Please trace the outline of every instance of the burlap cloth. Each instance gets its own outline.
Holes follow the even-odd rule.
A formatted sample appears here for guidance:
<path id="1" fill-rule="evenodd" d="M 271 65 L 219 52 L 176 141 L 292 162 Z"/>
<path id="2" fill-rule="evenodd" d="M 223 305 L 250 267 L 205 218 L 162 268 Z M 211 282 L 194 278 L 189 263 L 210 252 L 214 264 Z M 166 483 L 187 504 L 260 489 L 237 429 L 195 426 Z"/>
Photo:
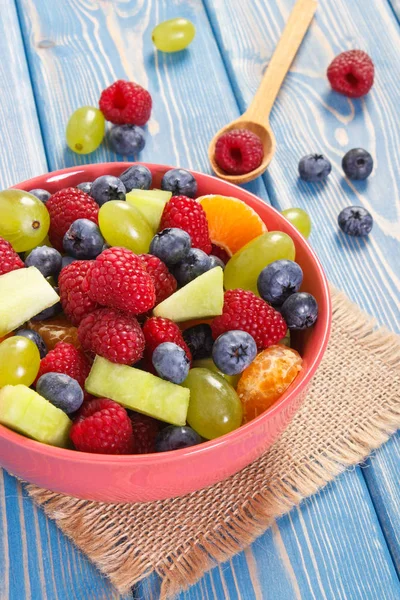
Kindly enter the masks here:
<path id="1" fill-rule="evenodd" d="M 376 329 L 374 321 L 348 300 L 344 294 L 332 290 L 334 315 L 332 335 L 327 351 L 301 408 L 290 425 L 273 447 L 257 461 L 226 481 L 181 498 L 151 503 L 114 505 L 83 501 L 29 486 L 30 495 L 74 542 L 85 553 L 122 593 L 154 570 L 162 579 L 161 598 L 167 598 L 193 583 L 218 562 L 225 561 L 248 545 L 279 517 L 330 481 L 347 467 L 361 461 L 388 438 L 400 425 L 400 337 L 383 329 Z"/>

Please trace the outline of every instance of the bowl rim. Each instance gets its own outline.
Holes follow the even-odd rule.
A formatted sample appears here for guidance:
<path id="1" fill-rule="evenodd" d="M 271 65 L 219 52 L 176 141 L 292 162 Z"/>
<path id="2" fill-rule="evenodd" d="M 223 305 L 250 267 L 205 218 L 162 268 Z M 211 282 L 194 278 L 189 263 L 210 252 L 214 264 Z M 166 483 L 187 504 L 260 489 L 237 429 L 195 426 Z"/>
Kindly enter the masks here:
<path id="1" fill-rule="evenodd" d="M 291 231 L 290 235 L 300 243 L 306 246 L 307 253 L 311 255 L 316 265 L 323 291 L 323 296 L 325 300 L 325 318 L 321 334 L 322 341 L 313 359 L 308 366 L 306 374 L 298 383 L 294 382 L 277 402 L 259 416 L 235 430 L 218 438 L 206 441 L 198 445 L 162 453 L 155 453 L 139 455 L 112 455 L 89 453 L 47 445 L 24 436 L 0 424 L 0 437 L 11 444 L 20 446 L 35 454 L 43 455 L 63 461 L 69 461 L 73 460 L 79 463 L 93 463 L 97 466 L 144 466 L 155 461 L 159 464 L 173 461 L 178 462 L 190 455 L 211 453 L 217 447 L 250 435 L 257 430 L 261 423 L 268 420 L 270 416 L 283 410 L 290 405 L 293 399 L 306 389 L 317 369 L 325 352 L 330 337 L 332 317 L 332 305 L 328 282 L 323 268 L 315 252 L 307 241 L 288 220 L 287 225 Z M 140 164 L 148 167 L 152 172 L 156 171 L 160 173 L 178 167 L 138 161 L 136 162 L 119 162 L 91 163 L 52 171 L 15 184 L 9 189 L 19 189 L 19 187 L 34 189 L 47 182 L 52 183 L 65 179 L 69 176 L 84 174 L 89 170 L 99 171 L 99 175 L 106 173 L 108 168 L 125 170 L 134 164 Z M 223 181 L 213 175 L 199 172 L 192 169 L 187 169 L 197 177 L 215 180 L 229 190 L 234 198 L 235 190 L 239 189 L 251 197 L 254 202 L 282 217 L 281 212 L 268 204 L 251 192 L 234 184 Z"/>

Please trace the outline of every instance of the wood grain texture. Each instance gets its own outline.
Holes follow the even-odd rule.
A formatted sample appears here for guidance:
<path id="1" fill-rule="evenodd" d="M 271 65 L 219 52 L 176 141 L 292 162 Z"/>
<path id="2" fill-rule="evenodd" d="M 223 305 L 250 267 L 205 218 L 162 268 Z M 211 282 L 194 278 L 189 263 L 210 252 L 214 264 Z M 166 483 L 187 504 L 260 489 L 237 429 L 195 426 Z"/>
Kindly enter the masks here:
<path id="1" fill-rule="evenodd" d="M 116 156 L 104 147 L 89 157 L 78 157 L 65 148 L 64 129 L 68 117 L 75 108 L 86 103 L 96 103 L 100 90 L 118 77 L 134 79 L 149 88 L 155 100 L 154 114 L 148 128 L 147 146 L 140 159 L 191 167 L 208 171 L 206 152 L 208 142 L 215 130 L 238 114 L 236 97 L 241 103 L 242 85 L 235 84 L 233 95 L 205 11 L 197 0 L 186 2 L 154 1 L 148 2 L 92 0 L 51 3 L 17 0 L 50 169 L 92 161 L 113 160 Z M 365 485 L 358 470 L 347 474 L 327 490 L 265 534 L 248 550 L 204 577 L 200 583 L 182 596 L 187 599 L 254 598 L 348 598 L 357 600 L 399 597 L 398 581 Z M 197 24 L 197 37 L 189 50 L 179 55 L 168 56 L 155 53 L 150 43 L 150 30 L 156 22 L 179 15 L 188 17 Z M 28 556 L 28 570 L 32 569 L 32 587 L 51 579 L 49 570 L 37 568 L 37 559 L 33 560 L 35 544 L 48 552 L 49 544 L 45 536 L 39 537 L 33 516 L 28 512 L 25 517 L 26 539 L 24 544 L 18 536 L 12 538 L 18 557 Z M 282 194 L 284 206 L 293 205 L 284 155 L 280 155 L 282 180 L 267 176 L 266 181 L 270 196 L 274 202 Z M 77 598 L 115 597 L 96 581 L 80 587 L 82 574 L 68 562 Z M 282 16 L 281 2 L 273 2 L 272 24 L 264 24 L 263 36 L 271 36 L 271 50 L 289 10 Z M 152 580 L 135 589 L 135 596 L 147 599 L 158 597 L 157 581 Z M 229 15 L 224 26 L 243 39 L 247 29 L 238 33 L 242 11 L 236 8 L 236 14 Z M 61 567 L 53 559 L 53 569 L 59 569 L 56 576 L 57 588 L 46 588 L 47 598 L 63 597 Z M 18 580 L 24 577 L 24 563 L 21 557 L 13 574 L 9 569 L 4 578 L 21 591 Z M 241 73 L 241 57 L 224 51 L 223 60 Z M 249 53 L 246 76 L 254 82 L 253 68 L 257 77 L 259 62 Z M 1 532 L 20 531 L 8 514 L 0 522 Z M 10 501 L 8 513 L 15 512 L 30 500 L 19 500 L 19 490 Z M 249 187 L 267 200 L 264 182 L 260 180 Z M 341 120 L 337 138 L 345 141 L 348 113 Z M 346 244 L 340 264 L 342 270 L 350 261 L 352 249 Z M 360 293 L 364 284 L 359 278 L 352 282 L 349 274 L 348 281 L 354 294 Z M 319 224 L 316 195 L 312 196 L 314 222 Z M 72 549 L 67 544 L 57 556 L 61 563 Z M 330 229 L 321 210 L 321 235 Z M 337 588 L 335 583 L 338 571 L 346 574 Z M 324 251 L 326 257 L 332 239 L 328 237 Z M 8 553 L 4 552 L 0 564 L 7 564 Z M 310 132 L 315 120 L 308 116 Z M 286 131 L 288 146 L 293 132 Z M 261 17 L 266 9 L 258 2 Z M 14 171 L 14 183 L 22 178 Z M 358 581 L 367 572 L 367 582 Z M 341 188 L 335 179 L 334 191 Z M 334 241 L 336 252 L 342 247 Z M 61 544 L 67 543 L 60 533 Z M 303 190 L 303 200 L 309 192 Z"/>

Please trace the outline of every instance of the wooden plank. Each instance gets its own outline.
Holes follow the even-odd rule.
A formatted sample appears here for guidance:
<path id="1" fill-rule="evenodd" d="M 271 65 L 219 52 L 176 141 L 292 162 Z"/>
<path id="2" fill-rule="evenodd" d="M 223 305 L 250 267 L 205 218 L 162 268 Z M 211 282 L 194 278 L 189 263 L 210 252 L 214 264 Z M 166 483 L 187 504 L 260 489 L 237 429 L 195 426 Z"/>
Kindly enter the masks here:
<path id="1" fill-rule="evenodd" d="M 316 18 L 286 79 L 271 116 L 271 123 L 277 139 L 277 154 L 264 178 L 272 204 L 279 209 L 299 205 L 310 213 L 313 223 L 311 240 L 332 282 L 343 289 L 381 323 L 398 332 L 400 325 L 400 283 L 398 265 L 400 250 L 399 148 L 400 132 L 397 126 L 400 95 L 397 83 L 400 73 L 399 26 L 388 4 L 379 0 L 364 1 L 326 0 L 319 6 Z M 279 0 L 275 3 L 259 1 L 244 5 L 240 0 L 229 2 L 204 0 L 241 110 L 250 102 L 295 0 Z M 398 566 L 400 515 L 395 500 L 400 495 L 400 482 L 395 472 L 400 460 L 398 437 L 367 463 L 366 480 Z M 330 61 L 339 51 L 360 46 L 370 53 L 376 64 L 376 82 L 367 99 L 352 101 L 330 91 L 325 72 Z M 368 240 L 351 239 L 337 231 L 336 218 L 341 209 L 350 204 L 362 204 L 372 212 L 375 220 L 373 232 Z M 367 182 L 348 182 L 343 177 L 340 164 L 343 154 L 354 145 L 369 148 L 375 160 L 375 171 Z M 311 185 L 298 180 L 296 171 L 299 157 L 313 151 L 325 152 L 333 162 L 333 171 L 327 183 Z"/>

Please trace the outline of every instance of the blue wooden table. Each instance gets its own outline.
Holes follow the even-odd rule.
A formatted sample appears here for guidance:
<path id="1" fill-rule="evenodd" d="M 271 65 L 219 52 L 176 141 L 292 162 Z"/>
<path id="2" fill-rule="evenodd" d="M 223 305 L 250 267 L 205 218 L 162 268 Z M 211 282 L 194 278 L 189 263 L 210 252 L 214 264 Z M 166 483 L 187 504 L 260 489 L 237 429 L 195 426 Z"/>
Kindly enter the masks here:
<path id="1" fill-rule="evenodd" d="M 86 104 L 96 104 L 101 90 L 118 78 L 134 80 L 149 88 L 155 104 L 148 127 L 147 144 L 139 159 L 209 171 L 206 148 L 215 131 L 243 111 L 252 97 L 295 0 L 0 0 L 0 183 L 3 188 L 40 173 L 85 162 L 121 159 L 104 146 L 89 157 L 76 156 L 65 147 L 64 127 L 73 109 Z M 311 242 L 318 253 L 331 281 L 392 330 L 399 330 L 400 268 L 400 131 L 399 127 L 400 83 L 400 1 L 379 0 L 321 0 L 317 16 L 288 75 L 272 113 L 271 122 L 277 138 L 277 153 L 266 175 L 247 187 L 279 209 L 300 205 L 310 213 L 313 223 Z M 396 435 L 362 467 L 351 470 L 273 526 L 248 549 L 208 574 L 180 599 L 304 600 L 359 600 L 396 599 L 400 598 L 400 438 Z M 63 600 L 120 599 L 120 595 L 33 504 L 19 483 L 5 472 L 0 472 L 0 600 Z M 362 47 L 373 57 L 376 67 L 376 84 L 367 99 L 352 101 L 331 92 L 325 76 L 326 67 L 337 52 Z M 173 56 L 154 52 L 150 32 L 156 23 L 177 16 L 185 16 L 195 23 L 198 32 L 191 48 Z M 337 234 L 336 216 L 348 204 L 363 204 L 375 216 L 374 230 L 368 241 L 348 238 Z M 374 156 L 376 168 L 367 184 L 344 181 L 340 166 L 342 154 L 354 146 L 366 147 Z M 334 166 L 328 184 L 308 185 L 297 181 L 296 168 L 301 155 L 316 151 L 328 154 Z M 154 577 L 144 581 L 124 598 L 157 599 L 160 582 Z"/>

